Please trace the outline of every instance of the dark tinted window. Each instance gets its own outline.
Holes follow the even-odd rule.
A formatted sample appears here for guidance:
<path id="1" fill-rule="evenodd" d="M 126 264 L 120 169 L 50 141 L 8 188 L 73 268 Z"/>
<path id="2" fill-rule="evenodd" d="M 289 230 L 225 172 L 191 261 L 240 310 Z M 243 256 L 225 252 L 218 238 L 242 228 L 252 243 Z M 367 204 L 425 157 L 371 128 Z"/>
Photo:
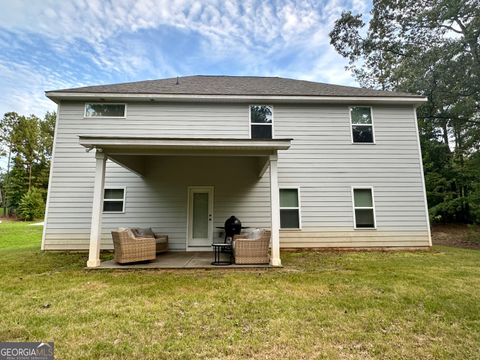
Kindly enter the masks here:
<path id="1" fill-rule="evenodd" d="M 123 212 L 123 201 L 104 201 L 103 211 L 114 212 Z"/>
<path id="2" fill-rule="evenodd" d="M 267 125 L 252 125 L 251 128 L 251 138 L 254 139 L 272 139 L 272 127 Z"/>
<path id="3" fill-rule="evenodd" d="M 125 189 L 122 188 L 118 189 L 110 189 L 106 188 L 104 191 L 104 197 L 103 212 L 124 212 L 124 203 Z"/>
<path id="4" fill-rule="evenodd" d="M 372 126 L 366 126 L 352 125 L 352 129 L 353 141 L 355 143 L 372 143 L 374 142 L 373 135 L 373 130 Z"/>
<path id="5" fill-rule="evenodd" d="M 355 210 L 356 222 L 356 227 L 359 228 L 374 228 L 375 226 L 374 220 L 373 209 L 357 209 Z"/>
<path id="6" fill-rule="evenodd" d="M 299 224 L 299 210 L 297 209 L 281 209 L 280 212 L 280 227 L 284 229 L 288 228 L 292 228 L 297 229 L 300 227 Z"/>

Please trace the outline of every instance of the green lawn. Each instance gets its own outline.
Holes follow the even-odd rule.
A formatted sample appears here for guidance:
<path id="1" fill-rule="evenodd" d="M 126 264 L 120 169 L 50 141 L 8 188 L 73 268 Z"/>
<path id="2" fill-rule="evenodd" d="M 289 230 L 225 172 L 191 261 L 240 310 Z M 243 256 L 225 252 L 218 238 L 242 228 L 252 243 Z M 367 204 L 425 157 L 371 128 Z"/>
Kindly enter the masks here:
<path id="1" fill-rule="evenodd" d="M 280 270 L 254 271 L 201 270 L 195 271 L 89 271 L 84 269 L 87 254 L 42 253 L 39 249 L 42 228 L 28 224 L 2 222 L 0 226 L 0 341 L 55 341 L 57 359 L 169 359 L 218 358 L 299 359 L 303 358 L 364 359 L 372 358 L 451 359 L 479 358 L 480 330 L 480 251 L 436 246 L 431 252 L 310 252 L 281 254 L 286 268 Z"/>

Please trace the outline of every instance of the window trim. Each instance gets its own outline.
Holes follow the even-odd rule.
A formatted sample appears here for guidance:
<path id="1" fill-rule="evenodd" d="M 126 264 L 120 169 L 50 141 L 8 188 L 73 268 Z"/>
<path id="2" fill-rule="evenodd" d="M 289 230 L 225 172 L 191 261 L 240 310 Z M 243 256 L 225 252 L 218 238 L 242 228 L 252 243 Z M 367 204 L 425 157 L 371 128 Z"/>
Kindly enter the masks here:
<path id="1" fill-rule="evenodd" d="M 354 229 L 357 230 L 376 230 L 377 228 L 376 212 L 375 203 L 374 187 L 372 186 L 351 186 L 352 209 L 353 211 L 353 221 Z M 373 210 L 373 216 L 374 226 L 372 227 L 357 227 L 356 219 L 356 215 L 355 210 L 357 209 L 369 209 Z M 368 189 L 371 190 L 372 202 L 372 207 L 356 207 L 355 205 L 354 190 L 358 190 L 356 189 L 360 190 L 364 189 Z"/>
<path id="2" fill-rule="evenodd" d="M 127 110 L 128 106 L 127 103 L 123 103 L 105 102 L 85 102 L 84 105 L 84 118 L 87 119 L 95 119 L 99 118 L 99 119 L 103 118 L 110 119 L 125 119 L 127 116 Z M 86 108 L 88 104 L 92 104 L 111 105 L 124 105 L 125 107 L 124 116 L 87 116 L 87 108 Z"/>
<path id="3" fill-rule="evenodd" d="M 302 226 L 301 197 L 301 191 L 299 186 L 279 186 L 279 216 L 282 209 L 283 210 L 298 210 L 298 217 L 299 227 L 297 228 L 282 228 L 281 225 L 281 220 L 279 224 L 280 226 L 279 230 L 291 230 L 295 231 L 298 230 L 302 230 Z M 298 207 L 281 207 L 280 202 L 280 191 L 283 190 L 290 190 L 293 189 L 297 189 Z"/>
<path id="4" fill-rule="evenodd" d="M 373 108 L 372 106 L 356 105 L 350 105 L 352 106 L 348 106 L 348 111 L 350 122 L 350 127 L 351 143 L 357 145 L 375 145 L 376 143 L 375 129 L 374 120 L 374 115 Z M 371 124 L 353 124 L 351 114 L 351 109 L 355 107 L 361 107 L 370 108 L 371 122 Z M 367 142 L 354 142 L 353 133 L 353 127 L 354 125 L 359 126 L 371 126 L 372 128 L 372 132 L 373 142 L 365 143 Z"/>
<path id="5" fill-rule="evenodd" d="M 275 123 L 274 116 L 275 112 L 274 107 L 273 105 L 262 103 L 264 104 L 249 104 L 248 107 L 248 112 L 249 124 L 248 128 L 249 134 L 248 138 L 252 140 L 252 125 L 265 126 L 271 126 L 272 134 L 272 139 L 275 139 L 274 129 L 274 121 Z M 251 107 L 254 106 L 270 106 L 272 109 L 272 120 L 271 124 L 261 123 L 252 123 L 251 118 Z"/>
<path id="6" fill-rule="evenodd" d="M 125 213 L 126 205 L 126 193 L 127 189 L 126 187 L 118 186 L 105 186 L 103 191 L 102 198 L 102 213 L 105 214 L 123 214 Z M 105 199 L 104 196 L 106 190 L 117 190 L 122 188 L 123 192 L 123 197 L 122 201 L 123 205 L 122 207 L 122 211 L 105 211 L 103 210 L 104 206 L 104 204 L 107 200 L 107 202 L 119 201 L 122 199 Z"/>

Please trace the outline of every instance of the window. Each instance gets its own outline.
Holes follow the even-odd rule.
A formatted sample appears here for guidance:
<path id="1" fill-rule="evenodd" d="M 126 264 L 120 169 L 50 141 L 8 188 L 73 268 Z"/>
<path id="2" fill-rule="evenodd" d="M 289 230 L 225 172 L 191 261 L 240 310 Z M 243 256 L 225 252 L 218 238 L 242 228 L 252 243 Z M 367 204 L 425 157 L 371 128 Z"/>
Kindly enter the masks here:
<path id="1" fill-rule="evenodd" d="M 300 222 L 300 212 L 299 189 L 297 188 L 285 188 L 280 190 L 280 227 L 283 229 L 298 229 L 301 227 Z"/>
<path id="2" fill-rule="evenodd" d="M 250 108 L 251 137 L 253 139 L 272 139 L 272 135 L 273 133 L 272 129 L 273 119 L 273 107 L 268 105 L 251 105 Z"/>
<path id="3" fill-rule="evenodd" d="M 352 129 L 352 143 L 361 143 L 374 144 L 374 133 L 371 107 L 364 107 L 356 106 L 354 107 L 350 107 L 350 117 Z"/>
<path id="4" fill-rule="evenodd" d="M 354 212 L 355 228 L 376 228 L 375 219 L 374 203 L 373 194 L 373 189 L 370 187 L 363 187 L 359 188 L 353 188 L 353 198 Z"/>
<path id="5" fill-rule="evenodd" d="M 105 188 L 104 195 L 103 212 L 124 212 L 125 206 L 125 188 Z"/>
<path id="6" fill-rule="evenodd" d="M 85 117 L 120 117 L 122 118 L 126 116 L 126 104 L 117 104 L 95 103 L 86 103 L 85 106 Z"/>

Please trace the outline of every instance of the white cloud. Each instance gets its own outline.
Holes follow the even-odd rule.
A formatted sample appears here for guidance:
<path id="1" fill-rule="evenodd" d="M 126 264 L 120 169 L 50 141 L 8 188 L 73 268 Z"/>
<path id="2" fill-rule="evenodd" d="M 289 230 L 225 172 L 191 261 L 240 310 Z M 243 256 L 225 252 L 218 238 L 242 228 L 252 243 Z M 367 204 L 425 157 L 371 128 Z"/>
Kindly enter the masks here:
<path id="1" fill-rule="evenodd" d="M 328 33 L 342 10 L 351 9 L 356 12 L 366 12 L 369 3 L 359 0 L 328 0 L 321 2 L 313 2 L 289 0 L 271 2 L 250 0 L 239 1 L 229 0 L 215 0 L 204 2 L 189 0 L 118 0 L 114 1 L 94 0 L 44 0 L 40 1 L 22 0 L 0 0 L 0 28 L 16 35 L 18 42 L 3 44 L 0 36 L 0 50 L 6 46 L 20 48 L 31 40 L 32 35 L 44 38 L 52 50 L 61 57 L 70 59 L 76 56 L 88 60 L 111 77 L 125 81 L 143 76 L 156 77 L 197 72 L 207 64 L 224 69 L 230 63 L 235 64 L 234 73 L 265 75 L 271 74 L 347 84 L 353 84 L 351 76 L 342 69 L 346 63 L 329 45 Z M 12 86 L 12 95 L 0 105 L 0 110 L 10 106 L 26 112 L 35 110 L 28 102 L 37 101 L 39 110 L 51 107 L 43 96 L 43 90 L 59 87 L 77 86 L 81 80 L 75 77 L 74 70 L 69 74 L 56 74 L 58 70 L 33 64 L 22 64 L 19 60 L 10 62 L 0 56 L 0 87 Z M 199 42 L 197 53 L 173 59 L 163 49 L 169 46 L 162 37 L 152 42 L 140 42 L 137 36 L 139 32 L 160 29 L 166 26 L 175 28 L 188 34 L 196 34 Z M 97 82 L 94 77 L 84 74 L 82 80 Z M 278 59 L 289 59 L 286 64 Z"/>

